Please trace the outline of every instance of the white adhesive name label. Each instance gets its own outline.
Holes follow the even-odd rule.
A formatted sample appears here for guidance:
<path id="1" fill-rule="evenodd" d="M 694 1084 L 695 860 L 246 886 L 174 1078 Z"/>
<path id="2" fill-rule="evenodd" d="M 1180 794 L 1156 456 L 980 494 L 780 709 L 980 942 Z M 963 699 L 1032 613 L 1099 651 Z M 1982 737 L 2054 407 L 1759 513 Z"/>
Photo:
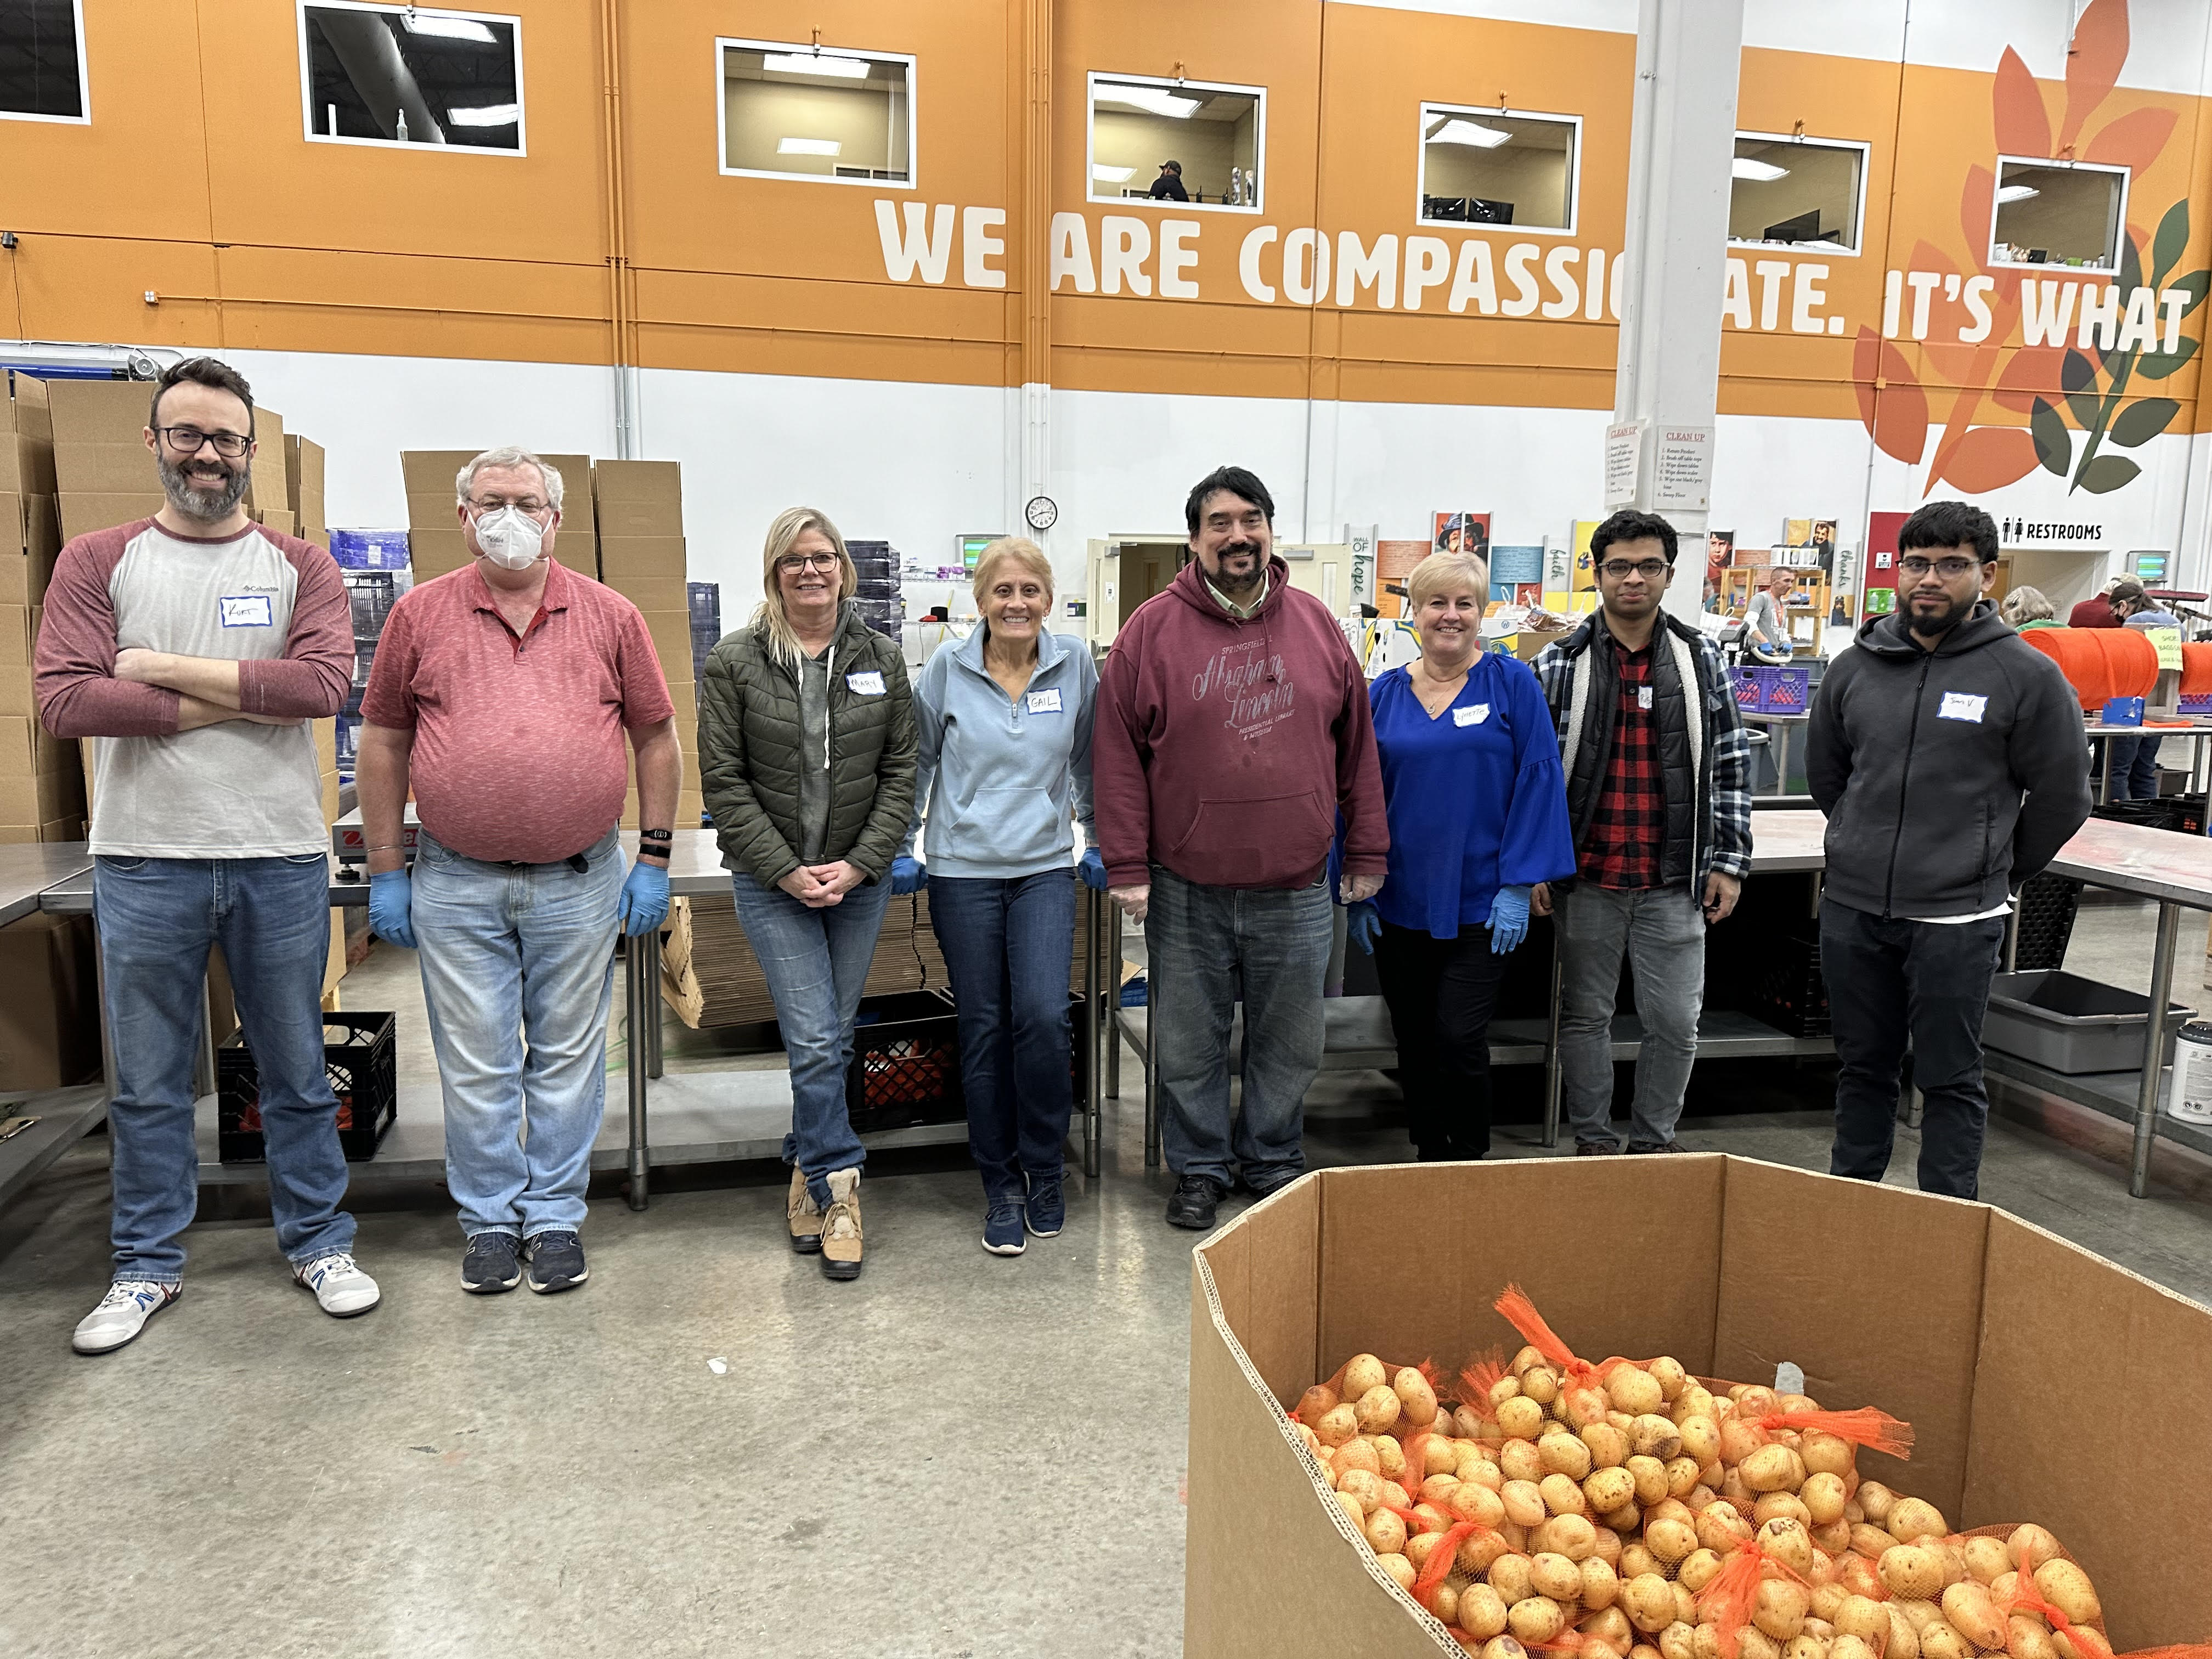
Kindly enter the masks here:
<path id="1" fill-rule="evenodd" d="M 1031 714 L 1062 712 L 1061 691 L 1056 689 L 1027 692 L 1025 699 L 1027 711 Z"/>
<path id="2" fill-rule="evenodd" d="M 1939 718 L 1982 723 L 1987 701 L 1986 696 L 1944 691 L 1939 709 Z"/>
<path id="3" fill-rule="evenodd" d="M 252 594 L 236 596 L 222 596 L 219 600 L 221 625 L 225 628 L 273 626 L 272 600 L 269 595 Z"/>
<path id="4" fill-rule="evenodd" d="M 1455 725 L 1463 727 L 1479 725 L 1486 721 L 1490 713 L 1490 706 L 1486 703 L 1454 708 L 1453 714 Z"/>
<path id="5" fill-rule="evenodd" d="M 884 675 L 879 672 L 870 671 L 848 674 L 846 678 L 849 690 L 856 695 L 869 696 L 884 695 L 886 690 Z"/>

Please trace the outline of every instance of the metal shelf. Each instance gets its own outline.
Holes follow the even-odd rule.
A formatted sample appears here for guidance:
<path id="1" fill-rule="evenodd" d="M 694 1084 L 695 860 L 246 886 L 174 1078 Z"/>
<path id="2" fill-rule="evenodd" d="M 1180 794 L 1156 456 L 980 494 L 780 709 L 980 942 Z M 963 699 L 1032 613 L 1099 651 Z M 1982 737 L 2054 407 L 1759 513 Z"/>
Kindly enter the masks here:
<path id="1" fill-rule="evenodd" d="M 0 1105 L 0 1118 L 27 1115 L 40 1120 L 30 1127 L 0 1144 L 0 1206 L 34 1179 L 106 1116 L 109 1097 L 105 1085 L 96 1084 L 15 1098 Z"/>
<path id="2" fill-rule="evenodd" d="M 2058 1073 L 2021 1057 L 1987 1048 L 1984 1057 L 1984 1073 L 2031 1087 L 2089 1109 L 2130 1127 L 2134 1127 L 2142 1076 L 2138 1070 L 2080 1074 Z M 2212 1131 L 2172 1118 L 2165 1110 L 2172 1078 L 2170 1066 L 2162 1071 L 2155 1137 L 2212 1157 Z"/>

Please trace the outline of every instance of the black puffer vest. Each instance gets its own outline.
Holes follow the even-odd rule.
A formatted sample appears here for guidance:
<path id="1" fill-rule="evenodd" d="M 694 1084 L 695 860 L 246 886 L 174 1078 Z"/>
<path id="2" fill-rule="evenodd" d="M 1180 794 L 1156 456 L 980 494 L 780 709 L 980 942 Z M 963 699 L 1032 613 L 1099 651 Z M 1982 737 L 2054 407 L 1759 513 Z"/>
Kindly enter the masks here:
<path id="1" fill-rule="evenodd" d="M 1658 718 L 1658 749 L 1665 802 L 1664 826 L 1659 866 L 1661 884 L 1688 884 L 1698 864 L 1698 788 L 1687 724 L 1689 711 L 1676 655 L 1663 617 L 1650 640 L 1654 707 Z M 1582 728 L 1567 785 L 1570 817 L 1577 848 L 1584 848 L 1610 762 L 1620 691 L 1614 647 L 1600 613 L 1594 613 L 1587 626 L 1583 672 L 1589 676 Z"/>

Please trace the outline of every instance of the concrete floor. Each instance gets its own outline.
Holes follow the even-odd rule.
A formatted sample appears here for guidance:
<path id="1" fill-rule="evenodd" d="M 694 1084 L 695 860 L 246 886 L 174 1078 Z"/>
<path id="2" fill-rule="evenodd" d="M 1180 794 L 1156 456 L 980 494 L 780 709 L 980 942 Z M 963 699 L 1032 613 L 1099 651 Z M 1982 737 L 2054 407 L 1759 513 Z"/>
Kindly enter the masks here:
<path id="1" fill-rule="evenodd" d="M 329 1321 L 288 1280 L 263 1220 L 207 1218 L 192 1229 L 187 1295 L 131 1347 L 98 1360 L 70 1355 L 66 1335 L 106 1281 L 105 1145 L 88 1141 L 0 1216 L 0 1645 L 8 1656 L 641 1656 L 770 1652 L 830 1656 L 1170 1655 L 1180 1651 L 1189 1237 L 1161 1224 L 1168 1178 L 1144 1170 L 1136 1099 L 1109 1113 L 1104 1178 L 1072 1186 L 1068 1232 L 1007 1261 L 981 1253 L 976 1179 L 957 1151 L 879 1159 L 864 1188 L 870 1262 L 860 1282 L 835 1286 L 785 1247 L 780 1169 L 675 1170 L 642 1215 L 611 1194 L 591 1203 L 592 1284 L 563 1297 L 467 1298 L 456 1287 L 459 1237 L 437 1188 L 387 1190 L 362 1204 L 361 1257 L 385 1286 L 385 1305 L 361 1321 Z M 2119 1127 L 2065 1106 L 2017 1101 L 1990 1129 L 1984 1196 L 2191 1296 L 2212 1302 L 2212 1164 L 2161 1148 L 2153 1198 L 2129 1200 Z M 1823 1168 L 1828 1071 L 1743 1061 L 1700 1069 L 1684 1143 Z M 1308 1104 L 1314 1164 L 1395 1159 L 1403 1133 L 1375 1124 L 1395 1090 L 1376 1073 L 1323 1076 Z M 2128 904 L 2087 912 L 2069 965 L 2118 982 L 2148 976 L 2142 911 Z M 404 981 L 404 957 L 351 981 L 357 1004 Z M 1498 1156 L 1540 1156 L 1533 1126 L 1502 1129 Z M 1904 1133 L 1891 1180 L 1909 1185 L 1916 1144 Z"/>

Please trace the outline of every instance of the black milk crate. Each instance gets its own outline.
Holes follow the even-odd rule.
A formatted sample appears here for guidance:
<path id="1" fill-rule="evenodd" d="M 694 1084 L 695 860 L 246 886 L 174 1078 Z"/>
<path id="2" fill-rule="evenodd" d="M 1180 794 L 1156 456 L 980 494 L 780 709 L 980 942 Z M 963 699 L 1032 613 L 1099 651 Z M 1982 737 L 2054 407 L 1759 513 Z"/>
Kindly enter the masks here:
<path id="1" fill-rule="evenodd" d="M 325 1069 L 337 1100 L 337 1135 L 348 1161 L 372 1160 L 396 1117 L 396 1016 L 386 1012 L 323 1013 Z M 217 1050 L 218 1139 L 220 1161 L 226 1164 L 265 1162 L 256 1066 L 242 1036 Z"/>
<path id="2" fill-rule="evenodd" d="M 1752 1012 L 1785 1035 L 1802 1039 L 1831 1035 L 1829 1005 L 1821 971 L 1818 941 L 1797 936 L 1787 936 L 1761 948 L 1753 993 Z"/>
<path id="3" fill-rule="evenodd" d="M 862 1018 L 877 1017 L 854 1027 L 854 1054 L 847 1077 L 848 1109 L 853 1129 L 860 1133 L 965 1121 L 966 1108 L 961 1078 L 957 1014 L 949 994 L 923 990 L 873 998 L 863 1004 Z M 1084 1100 L 1089 1082 L 1089 1056 L 1083 1039 L 1082 997 L 1072 992 L 1069 1005 L 1073 1099 Z"/>
<path id="4" fill-rule="evenodd" d="M 2018 901 L 2014 965 L 2017 970 L 2055 969 L 2062 967 L 2077 914 L 2082 882 L 2044 872 L 2030 878 L 2021 889 Z"/>

